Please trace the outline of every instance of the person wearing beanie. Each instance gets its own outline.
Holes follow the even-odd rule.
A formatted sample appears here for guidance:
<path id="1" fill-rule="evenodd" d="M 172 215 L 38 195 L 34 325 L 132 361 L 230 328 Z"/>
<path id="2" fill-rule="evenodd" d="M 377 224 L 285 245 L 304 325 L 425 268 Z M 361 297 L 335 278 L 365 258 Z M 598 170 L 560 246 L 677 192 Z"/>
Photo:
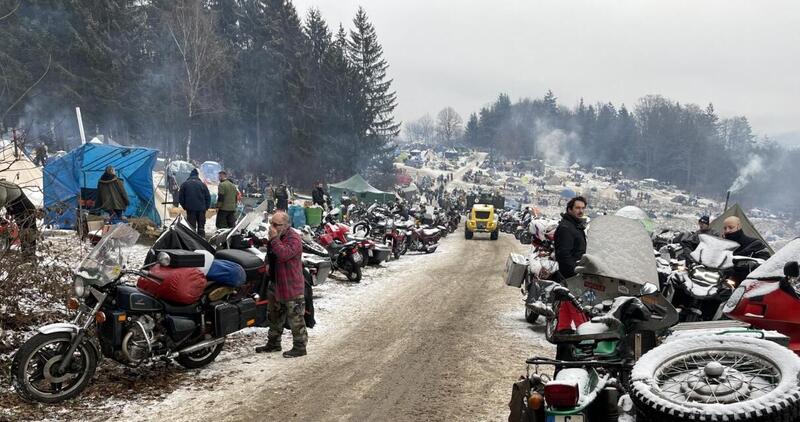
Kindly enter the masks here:
<path id="1" fill-rule="evenodd" d="M 189 178 L 181 185 L 178 195 L 178 201 L 181 206 L 186 212 L 186 218 L 189 226 L 201 236 L 205 236 L 206 211 L 210 208 L 211 198 L 210 193 L 207 187 L 199 178 L 198 170 L 196 168 L 191 171 Z"/>

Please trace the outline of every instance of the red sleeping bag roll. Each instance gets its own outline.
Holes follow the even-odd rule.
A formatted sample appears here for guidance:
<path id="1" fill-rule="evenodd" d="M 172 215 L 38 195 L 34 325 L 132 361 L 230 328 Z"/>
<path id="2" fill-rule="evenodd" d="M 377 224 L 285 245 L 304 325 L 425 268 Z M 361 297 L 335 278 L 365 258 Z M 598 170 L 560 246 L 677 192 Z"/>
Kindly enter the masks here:
<path id="1" fill-rule="evenodd" d="M 177 268 L 163 267 L 159 265 L 155 265 L 150 269 L 150 273 L 156 277 L 164 280 L 162 281 L 140 277 L 137 283 L 137 287 L 155 297 L 162 300 L 177 304 L 188 305 L 196 302 L 202 297 L 207 281 L 203 273 L 197 268 L 192 267 L 184 268 Z"/>

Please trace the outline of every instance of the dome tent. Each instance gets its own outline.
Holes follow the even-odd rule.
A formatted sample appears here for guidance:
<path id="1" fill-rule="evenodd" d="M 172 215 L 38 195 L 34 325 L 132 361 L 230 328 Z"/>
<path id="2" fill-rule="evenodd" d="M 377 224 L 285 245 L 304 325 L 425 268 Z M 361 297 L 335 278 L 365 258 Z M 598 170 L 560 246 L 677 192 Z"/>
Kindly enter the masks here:
<path id="1" fill-rule="evenodd" d="M 635 206 L 626 206 L 619 209 L 614 215 L 640 221 L 645 228 L 648 232 L 652 233 L 654 228 L 654 224 L 651 218 L 646 212 L 639 208 Z"/>
<path id="2" fill-rule="evenodd" d="M 149 148 L 126 147 L 98 144 L 84 144 L 63 156 L 47 164 L 44 169 L 44 192 L 45 224 L 51 224 L 59 228 L 75 228 L 77 217 L 76 213 L 81 196 L 89 196 L 95 193 L 98 181 L 108 165 L 116 169 L 117 175 L 124 183 L 130 203 L 124 214 L 129 217 L 147 217 L 157 226 L 162 223 L 155 204 L 152 171 L 156 162 L 157 151 Z"/>

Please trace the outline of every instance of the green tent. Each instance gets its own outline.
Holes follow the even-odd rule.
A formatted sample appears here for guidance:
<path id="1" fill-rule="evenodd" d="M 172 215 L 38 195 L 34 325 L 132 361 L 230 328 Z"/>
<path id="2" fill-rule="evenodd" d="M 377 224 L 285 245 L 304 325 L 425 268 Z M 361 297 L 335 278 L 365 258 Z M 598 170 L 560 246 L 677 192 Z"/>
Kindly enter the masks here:
<path id="1" fill-rule="evenodd" d="M 395 198 L 394 194 L 389 192 L 385 192 L 378 189 L 369 184 L 361 175 L 357 174 L 348 179 L 339 183 L 329 184 L 330 197 L 336 202 L 341 203 L 341 199 L 346 193 L 348 197 L 357 199 L 358 202 L 370 204 L 374 202 L 385 203 L 392 202 Z"/>
<path id="2" fill-rule="evenodd" d="M 710 223 L 710 228 L 718 233 L 722 234 L 723 230 L 724 220 L 731 216 L 736 216 L 741 220 L 742 230 L 745 235 L 759 239 L 766 245 L 772 255 L 774 251 L 772 248 L 756 229 L 747 217 L 738 203 L 729 207 L 725 212 Z"/>

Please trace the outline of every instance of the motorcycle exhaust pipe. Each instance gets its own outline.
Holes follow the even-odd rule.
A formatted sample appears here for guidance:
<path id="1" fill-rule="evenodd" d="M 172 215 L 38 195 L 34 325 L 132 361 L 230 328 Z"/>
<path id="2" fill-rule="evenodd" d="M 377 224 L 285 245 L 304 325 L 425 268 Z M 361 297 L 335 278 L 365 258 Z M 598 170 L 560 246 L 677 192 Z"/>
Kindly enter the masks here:
<path id="1" fill-rule="evenodd" d="M 224 342 L 225 338 L 222 338 L 212 339 L 201 342 L 187 347 L 179 351 L 178 350 L 178 354 L 187 354 L 195 352 L 209 347 L 213 347 L 218 345 Z"/>

